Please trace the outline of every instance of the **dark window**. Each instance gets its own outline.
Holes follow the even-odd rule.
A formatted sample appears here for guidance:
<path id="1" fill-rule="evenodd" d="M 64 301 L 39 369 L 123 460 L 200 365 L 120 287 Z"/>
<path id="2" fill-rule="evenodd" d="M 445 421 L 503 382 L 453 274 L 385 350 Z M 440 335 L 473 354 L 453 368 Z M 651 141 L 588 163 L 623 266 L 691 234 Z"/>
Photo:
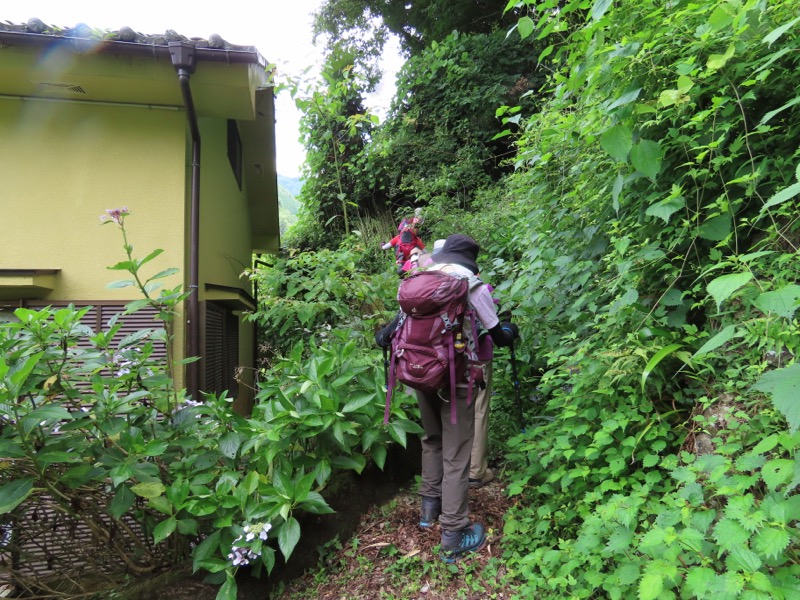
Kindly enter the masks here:
<path id="1" fill-rule="evenodd" d="M 205 365 L 205 384 L 202 391 L 209 393 L 220 394 L 223 390 L 228 390 L 228 397 L 236 397 L 238 390 L 238 385 L 236 381 L 236 371 L 239 364 L 239 325 L 238 318 L 230 309 L 208 302 L 206 306 L 205 350 L 203 354 Z"/>
<path id="2" fill-rule="evenodd" d="M 242 144 L 237 125 L 235 120 L 229 119 L 227 122 L 227 147 L 228 157 L 237 183 L 240 190 L 242 189 Z"/>

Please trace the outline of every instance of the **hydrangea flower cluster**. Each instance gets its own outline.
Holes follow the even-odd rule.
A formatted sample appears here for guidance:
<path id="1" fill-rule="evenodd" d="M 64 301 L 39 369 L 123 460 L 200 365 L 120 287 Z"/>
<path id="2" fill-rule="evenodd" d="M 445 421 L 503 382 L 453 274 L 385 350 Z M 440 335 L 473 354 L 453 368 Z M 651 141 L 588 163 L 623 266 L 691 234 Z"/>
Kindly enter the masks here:
<path id="1" fill-rule="evenodd" d="M 236 538 L 232 545 L 231 551 L 227 556 L 234 566 L 247 566 L 261 555 L 261 548 L 262 542 L 267 540 L 269 531 L 272 527 L 270 523 L 266 522 L 245 525 L 243 534 Z M 238 544 L 243 541 L 243 544 Z"/>

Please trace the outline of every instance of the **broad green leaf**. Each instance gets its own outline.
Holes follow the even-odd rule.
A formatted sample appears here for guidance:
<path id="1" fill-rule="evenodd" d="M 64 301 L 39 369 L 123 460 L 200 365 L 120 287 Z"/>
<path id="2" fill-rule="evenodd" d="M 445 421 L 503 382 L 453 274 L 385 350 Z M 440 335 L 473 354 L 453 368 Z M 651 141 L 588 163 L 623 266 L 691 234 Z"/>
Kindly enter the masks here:
<path id="1" fill-rule="evenodd" d="M 685 93 L 691 90 L 694 85 L 694 81 L 689 77 L 685 75 L 680 75 L 677 80 L 677 88 L 680 92 Z"/>
<path id="2" fill-rule="evenodd" d="M 777 446 L 779 442 L 779 436 L 776 434 L 771 434 L 762 440 L 755 446 L 751 452 L 753 454 L 760 454 L 768 452 Z"/>
<path id="3" fill-rule="evenodd" d="M 159 279 L 164 278 L 179 272 L 181 270 L 173 267 L 161 271 L 150 277 L 145 281 L 150 282 Z"/>
<path id="4" fill-rule="evenodd" d="M 110 289 L 116 289 L 135 286 L 136 285 L 135 281 L 131 280 L 118 280 L 107 284 L 106 287 Z"/>
<path id="5" fill-rule="evenodd" d="M 766 372 L 752 388 L 765 393 L 770 396 L 775 407 L 785 417 L 792 432 L 800 430 L 800 363 L 796 363 L 791 366 Z"/>
<path id="6" fill-rule="evenodd" d="M 144 298 L 139 300 L 131 301 L 125 305 L 125 314 L 131 314 L 149 305 L 153 302 L 149 298 Z"/>
<path id="7" fill-rule="evenodd" d="M 730 216 L 726 215 L 720 215 L 706 220 L 700 227 L 698 233 L 700 238 L 711 241 L 720 241 L 725 239 L 732 232 L 732 224 Z"/>
<path id="8" fill-rule="evenodd" d="M 790 539 L 789 533 L 783 529 L 771 527 L 765 527 L 756 534 L 754 542 L 754 547 L 757 552 L 762 555 L 769 558 L 777 558 L 784 550 L 788 546 Z"/>
<path id="9" fill-rule="evenodd" d="M 525 39 L 531 35 L 535 29 L 535 23 L 531 18 L 527 16 L 523 16 L 518 20 L 517 25 L 517 29 L 520 35 L 520 39 Z"/>
<path id="10" fill-rule="evenodd" d="M 791 284 L 780 289 L 763 293 L 756 297 L 753 303 L 757 308 L 766 314 L 773 313 L 780 317 L 788 319 L 793 318 L 794 314 L 800 306 L 800 285 Z"/>
<path id="11" fill-rule="evenodd" d="M 599 21 L 603 16 L 611 5 L 613 0 L 595 0 L 590 11 L 590 15 L 593 21 Z"/>
<path id="12" fill-rule="evenodd" d="M 660 145 L 655 141 L 643 139 L 639 143 L 632 147 L 630 152 L 631 162 L 636 169 L 653 181 L 660 171 L 662 162 L 662 151 Z"/>
<path id="13" fill-rule="evenodd" d="M 728 61 L 733 57 L 735 48 L 733 44 L 731 44 L 726 51 L 725 54 L 711 54 L 707 60 L 706 67 L 710 70 L 717 70 L 723 68 Z"/>
<path id="14" fill-rule="evenodd" d="M 168 446 L 167 442 L 159 440 L 153 440 L 149 441 L 142 452 L 143 456 L 160 456 L 167 450 Z"/>
<path id="15" fill-rule="evenodd" d="M 629 562 L 627 563 L 623 563 L 615 572 L 620 584 L 624 586 L 628 586 L 634 583 L 639 577 L 640 569 L 638 564 Z"/>
<path id="16" fill-rule="evenodd" d="M 279 547 L 285 559 L 288 560 L 300 538 L 300 523 L 293 517 L 289 517 L 281 528 L 279 534 L 278 539 Z"/>
<path id="17" fill-rule="evenodd" d="M 642 578 L 639 584 L 639 600 L 656 600 L 660 595 L 663 589 L 663 576 L 659 573 L 653 570 L 648 570 Z"/>
<path id="18" fill-rule="evenodd" d="M 770 46 L 776 41 L 787 31 L 800 21 L 800 15 L 794 19 L 783 25 L 775 29 L 768 34 L 764 37 L 763 42 Z"/>
<path id="19" fill-rule="evenodd" d="M 789 200 L 800 193 L 800 181 L 799 183 L 795 183 L 777 193 L 771 197 L 769 199 L 763 206 L 761 210 L 762 212 L 776 205 L 780 204 Z"/>
<path id="20" fill-rule="evenodd" d="M 750 281 L 753 277 L 752 273 L 748 272 L 724 275 L 716 278 L 709 283 L 707 287 L 708 293 L 712 296 L 716 303 L 718 311 L 723 302 L 732 296 L 732 294 Z"/>
<path id="21" fill-rule="evenodd" d="M 237 600 L 238 594 L 238 585 L 235 578 L 232 573 L 228 572 L 225 581 L 218 591 L 215 600 Z"/>
<path id="22" fill-rule="evenodd" d="M 683 197 L 670 197 L 655 203 L 647 208 L 645 212 L 647 216 L 653 216 L 661 219 L 666 223 L 668 223 L 671 215 L 680 210 L 685 206 L 685 201 Z"/>
<path id="23" fill-rule="evenodd" d="M 731 548 L 727 563 L 729 569 L 741 572 L 749 573 L 753 573 L 762 567 L 762 562 L 758 555 L 745 546 L 736 546 Z"/>
<path id="24" fill-rule="evenodd" d="M 137 266 L 140 267 L 148 262 L 149 262 L 164 252 L 164 249 L 155 249 L 148 255 L 144 258 L 137 261 Z"/>
<path id="25" fill-rule="evenodd" d="M 11 370 L 10 379 L 10 384 L 8 391 L 11 399 L 15 398 L 19 394 L 31 372 L 36 366 L 45 352 L 39 352 L 26 358 L 24 363 L 21 367 Z"/>
<path id="26" fill-rule="evenodd" d="M 761 474 L 762 478 L 770 490 L 774 491 L 780 486 L 788 482 L 792 477 L 795 464 L 793 460 L 787 459 L 774 459 L 769 461 L 762 467 Z"/>
<path id="27" fill-rule="evenodd" d="M 41 465 L 46 466 L 58 463 L 73 463 L 83 461 L 82 457 L 74 452 L 60 451 L 44 451 L 36 455 L 36 462 Z"/>
<path id="28" fill-rule="evenodd" d="M 113 517 L 118 518 L 122 517 L 134 503 L 136 496 L 127 485 L 121 485 L 117 490 L 108 508 L 108 511 Z"/>
<path id="29" fill-rule="evenodd" d="M 305 511 L 315 514 L 330 514 L 335 512 L 318 492 L 310 491 L 307 495 L 305 500 L 304 500 L 298 504 L 298 508 Z"/>
<path id="30" fill-rule="evenodd" d="M 718 522 L 714 529 L 714 539 L 721 548 L 728 551 L 737 546 L 745 544 L 750 539 L 750 533 L 734 520 L 728 518 L 724 518 Z"/>
<path id="31" fill-rule="evenodd" d="M 661 107 L 666 107 L 687 102 L 690 98 L 678 89 L 667 89 L 660 93 L 658 102 Z"/>
<path id="32" fill-rule="evenodd" d="M 720 4 L 714 11 L 709 18 L 708 24 L 713 30 L 718 31 L 728 27 L 733 21 L 734 15 L 728 5 Z"/>
<path id="33" fill-rule="evenodd" d="M 154 542 L 156 545 L 168 537 L 175 531 L 177 524 L 175 517 L 171 517 L 164 521 L 163 521 L 156 526 L 153 531 Z"/>
<path id="34" fill-rule="evenodd" d="M 798 96 L 778 108 L 768 112 L 764 115 L 758 125 L 764 125 L 770 121 L 773 117 L 787 109 L 799 103 L 800 103 L 800 96 Z M 797 178 L 800 180 L 800 177 Z"/>
<path id="35" fill-rule="evenodd" d="M 135 485 L 131 486 L 131 490 L 138 496 L 146 498 L 154 498 L 163 494 L 167 488 L 160 482 L 143 482 Z"/>
<path id="36" fill-rule="evenodd" d="M 601 147 L 610 155 L 617 160 L 623 162 L 627 160 L 627 157 L 632 147 L 632 133 L 630 129 L 622 124 L 617 124 L 603 133 L 600 139 Z"/>
<path id="37" fill-rule="evenodd" d="M 241 435 L 232 431 L 227 432 L 220 438 L 219 443 L 220 450 L 223 455 L 229 458 L 235 458 L 241 445 L 242 441 Z"/>
<path id="38" fill-rule="evenodd" d="M 339 456 L 335 457 L 331 460 L 331 464 L 335 467 L 341 469 L 351 469 L 360 474 L 366 465 L 366 460 L 364 456 L 357 454 L 349 456 Z"/>
<path id="39" fill-rule="evenodd" d="M 712 351 L 726 343 L 736 335 L 737 329 L 737 325 L 728 325 L 703 344 L 692 356 L 693 359 L 704 355 Z"/>
<path id="40" fill-rule="evenodd" d="M 30 495 L 33 490 L 34 478 L 23 478 L 14 480 L 0 487 L 0 514 L 6 514 L 15 508 L 25 500 Z"/>
<path id="41" fill-rule="evenodd" d="M 148 498 L 148 506 L 167 516 L 171 516 L 175 512 L 175 508 L 168 498 L 164 495 Z"/>
<path id="42" fill-rule="evenodd" d="M 387 456 L 387 450 L 385 446 L 379 445 L 372 448 L 371 452 L 371 456 L 377 466 L 383 471 L 385 463 Z"/>
<path id="43" fill-rule="evenodd" d="M 29 431 L 42 423 L 49 423 L 72 420 L 73 418 L 70 412 L 61 406 L 57 405 L 44 405 L 32 411 L 21 420 L 26 431 Z"/>
<path id="44" fill-rule="evenodd" d="M 716 577 L 715 571 L 711 568 L 694 566 L 690 568 L 686 576 L 686 582 L 689 592 L 698 598 L 705 598 L 710 586 L 714 581 Z"/>
<path id="45" fill-rule="evenodd" d="M 342 412 L 346 413 L 355 411 L 364 406 L 375 400 L 375 395 L 370 393 L 368 394 L 363 394 L 349 400 L 342 409 Z"/>
<path id="46" fill-rule="evenodd" d="M 648 362 L 641 376 L 641 388 L 644 393 L 646 382 L 650 374 L 657 365 L 666 357 L 682 347 L 682 344 L 672 344 L 665 347 L 658 351 Z"/>
<path id="47" fill-rule="evenodd" d="M 641 88 L 636 88 L 632 90 L 625 93 L 610 104 L 607 108 L 609 112 L 616 108 L 627 105 L 636 100 L 639 96 L 641 92 Z"/>
<path id="48" fill-rule="evenodd" d="M 213 555 L 219 546 L 221 532 L 220 530 L 216 530 L 200 542 L 193 552 L 193 572 L 196 572 L 200 567 L 200 562 Z"/>

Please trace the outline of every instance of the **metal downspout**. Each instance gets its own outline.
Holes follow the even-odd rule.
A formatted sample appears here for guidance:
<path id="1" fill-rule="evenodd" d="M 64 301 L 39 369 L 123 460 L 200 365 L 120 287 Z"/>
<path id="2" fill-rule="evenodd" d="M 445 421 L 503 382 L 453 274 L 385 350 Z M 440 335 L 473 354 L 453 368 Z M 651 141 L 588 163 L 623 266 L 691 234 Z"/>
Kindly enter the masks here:
<path id="1" fill-rule="evenodd" d="M 186 357 L 200 357 L 199 336 L 200 331 L 199 298 L 199 268 L 198 264 L 199 244 L 199 209 L 201 141 L 198 123 L 190 86 L 190 76 L 194 71 L 196 63 L 196 47 L 192 44 L 181 42 L 168 42 L 172 63 L 177 73 L 189 124 L 192 142 L 192 162 L 189 245 L 189 275 L 187 307 L 187 332 Z M 199 400 L 199 361 L 193 361 L 186 365 L 186 385 L 188 394 L 195 400 Z"/>

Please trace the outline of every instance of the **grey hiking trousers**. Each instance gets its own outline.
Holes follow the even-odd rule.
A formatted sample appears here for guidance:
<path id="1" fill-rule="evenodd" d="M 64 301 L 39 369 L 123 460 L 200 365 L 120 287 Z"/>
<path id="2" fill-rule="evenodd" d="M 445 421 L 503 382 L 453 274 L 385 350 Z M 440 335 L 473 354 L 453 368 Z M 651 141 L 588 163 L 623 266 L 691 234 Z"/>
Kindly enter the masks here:
<path id="1" fill-rule="evenodd" d="M 419 406 L 424 434 L 422 438 L 422 481 L 419 492 L 423 496 L 442 499 L 442 511 L 439 520 L 442 529 L 448 531 L 458 531 L 470 525 L 468 500 L 470 460 L 474 433 L 474 402 L 468 406 L 466 400 L 467 388 L 459 386 L 457 394 L 457 424 L 451 424 L 451 410 L 448 391 L 442 392 L 448 400 L 443 400 L 436 394 L 427 394 L 420 391 L 415 392 Z"/>

